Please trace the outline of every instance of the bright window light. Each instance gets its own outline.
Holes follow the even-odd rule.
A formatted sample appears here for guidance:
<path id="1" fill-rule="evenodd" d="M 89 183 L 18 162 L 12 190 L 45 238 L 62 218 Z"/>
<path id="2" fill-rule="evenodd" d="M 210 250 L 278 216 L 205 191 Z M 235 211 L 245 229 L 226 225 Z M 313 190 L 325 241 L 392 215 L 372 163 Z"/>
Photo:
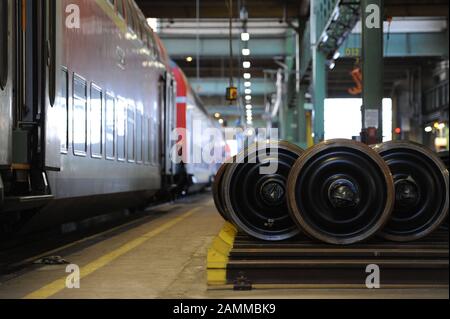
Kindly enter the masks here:
<path id="1" fill-rule="evenodd" d="M 241 40 L 244 41 L 249 41 L 250 39 L 250 34 L 246 32 L 242 33 L 241 34 Z"/>
<path id="2" fill-rule="evenodd" d="M 251 87 L 252 84 L 250 83 L 252 82 L 246 81 L 244 84 L 245 87 L 247 88 Z"/>
<path id="3" fill-rule="evenodd" d="M 326 140 L 338 138 L 343 138 L 350 139 L 354 136 L 359 136 L 362 129 L 362 116 L 361 111 L 362 99 L 325 99 L 325 138 Z M 392 140 L 392 99 L 383 99 L 383 141 L 388 141 Z"/>
<path id="4" fill-rule="evenodd" d="M 250 49 L 246 48 L 245 48 L 243 49 L 242 50 L 242 55 L 245 56 L 249 56 L 251 52 L 250 53 Z"/>
<path id="5" fill-rule="evenodd" d="M 154 32 L 158 32 L 159 30 L 159 20 L 156 18 L 148 18 L 147 21 L 148 25 L 151 27 Z"/>
<path id="6" fill-rule="evenodd" d="M 248 95 L 244 97 L 246 98 L 245 99 L 248 101 L 249 101 L 253 98 L 249 95 Z"/>
<path id="7" fill-rule="evenodd" d="M 245 94 L 249 95 L 253 92 L 252 91 L 251 89 L 245 89 Z"/>
<path id="8" fill-rule="evenodd" d="M 249 105 L 246 105 L 246 109 L 248 110 L 252 110 L 252 108 L 253 108 L 251 104 L 247 104 Z"/>
<path id="9" fill-rule="evenodd" d="M 243 68 L 248 69 L 251 67 L 251 63 L 248 61 L 244 61 L 243 64 Z"/>
<path id="10" fill-rule="evenodd" d="M 248 80 L 251 79 L 251 74 L 249 73 L 244 73 L 243 75 L 244 79 Z"/>

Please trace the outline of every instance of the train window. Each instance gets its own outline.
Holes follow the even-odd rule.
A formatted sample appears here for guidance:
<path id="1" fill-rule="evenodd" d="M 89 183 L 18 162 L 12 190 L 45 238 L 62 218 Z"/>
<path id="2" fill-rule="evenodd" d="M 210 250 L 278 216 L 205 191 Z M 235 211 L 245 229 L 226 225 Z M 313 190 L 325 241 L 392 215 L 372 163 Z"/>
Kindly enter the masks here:
<path id="1" fill-rule="evenodd" d="M 127 0 L 122 0 L 124 1 L 124 5 L 126 9 L 127 22 L 129 29 L 134 31 L 135 29 L 135 20 L 132 13 L 130 2 Z"/>
<path id="2" fill-rule="evenodd" d="M 124 161 L 126 153 L 125 152 L 125 139 L 126 117 L 126 104 L 124 100 L 118 98 L 117 103 L 117 152 L 118 160 L 120 161 Z"/>
<path id="3" fill-rule="evenodd" d="M 61 70 L 61 76 L 60 95 L 61 101 L 60 105 L 61 109 L 61 122 L 60 126 L 61 138 L 61 153 L 67 153 L 68 147 L 68 119 L 69 97 L 68 84 L 69 78 L 67 69 L 63 67 Z"/>
<path id="4" fill-rule="evenodd" d="M 126 0 L 124 0 L 126 7 L 126 12 L 128 24 L 129 28 L 137 35 L 137 22 L 136 18 L 135 11 L 131 2 L 132 1 Z"/>
<path id="5" fill-rule="evenodd" d="M 90 134 L 91 156 L 94 158 L 102 158 L 102 124 L 103 120 L 102 115 L 103 95 L 101 89 L 92 83 L 91 85 L 90 100 Z"/>
<path id="6" fill-rule="evenodd" d="M 8 52 L 9 48 L 8 37 L 8 20 L 9 16 L 8 11 L 8 0 L 0 0 L 0 44 L 1 42 L 0 49 L 0 90 L 3 90 L 6 86 L 8 75 Z"/>
<path id="7" fill-rule="evenodd" d="M 138 163 L 142 163 L 143 159 L 142 149 L 142 145 L 143 137 L 142 139 L 143 134 L 142 115 L 142 109 L 138 109 L 137 111 L 136 118 L 136 160 Z"/>
<path id="8" fill-rule="evenodd" d="M 116 7 L 118 15 L 122 18 L 125 19 L 125 12 L 124 3 L 123 1 L 125 0 L 116 0 Z"/>
<path id="9" fill-rule="evenodd" d="M 73 146 L 74 154 L 80 156 L 85 156 L 87 152 L 87 86 L 86 81 L 78 75 L 74 74 L 73 81 L 73 124 L 72 122 L 73 130 Z"/>
<path id="10" fill-rule="evenodd" d="M 127 112 L 127 133 L 126 131 L 127 137 L 127 158 L 129 162 L 134 162 L 135 160 L 135 110 L 133 105 L 128 105 Z"/>
<path id="11" fill-rule="evenodd" d="M 105 144 L 106 158 L 111 160 L 115 159 L 115 103 L 114 99 L 111 94 L 106 93 L 106 122 L 105 137 L 106 139 Z"/>

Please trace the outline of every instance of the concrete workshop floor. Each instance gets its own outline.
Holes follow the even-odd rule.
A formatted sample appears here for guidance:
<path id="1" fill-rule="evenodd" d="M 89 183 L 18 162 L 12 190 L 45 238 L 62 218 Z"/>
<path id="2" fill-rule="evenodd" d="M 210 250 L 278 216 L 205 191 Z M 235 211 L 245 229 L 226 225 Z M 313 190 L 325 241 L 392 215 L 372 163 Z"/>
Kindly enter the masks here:
<path id="1" fill-rule="evenodd" d="M 371 290 L 339 290 L 333 289 L 321 290 L 317 289 L 307 290 L 257 290 L 245 292 L 239 292 L 224 290 L 208 290 L 206 282 L 206 259 L 207 249 L 224 224 L 214 205 L 210 195 L 198 196 L 195 201 L 166 207 L 167 212 L 160 217 L 124 230 L 88 245 L 84 243 L 78 243 L 58 253 L 71 263 L 79 266 L 81 270 L 81 289 L 65 289 L 66 266 L 31 266 L 21 273 L 0 279 L 0 298 L 120 298 L 278 298 L 449 298 L 449 289 Z"/>

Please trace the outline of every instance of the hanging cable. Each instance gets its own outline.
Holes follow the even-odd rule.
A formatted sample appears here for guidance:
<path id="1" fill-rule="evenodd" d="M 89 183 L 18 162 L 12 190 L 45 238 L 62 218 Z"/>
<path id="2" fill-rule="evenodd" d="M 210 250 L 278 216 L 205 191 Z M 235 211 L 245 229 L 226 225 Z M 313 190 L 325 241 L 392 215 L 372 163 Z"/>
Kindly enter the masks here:
<path id="1" fill-rule="evenodd" d="M 200 83 L 199 81 L 200 79 L 200 0 L 196 0 L 196 22 L 197 26 L 196 43 L 197 49 L 196 47 L 197 52 L 196 61 L 196 70 L 197 82 Z"/>
<path id="2" fill-rule="evenodd" d="M 229 58 L 230 78 L 230 84 L 229 82 L 230 87 L 234 87 L 234 82 L 233 78 L 234 74 L 233 65 L 233 0 L 228 0 L 229 16 L 229 44 L 230 54 Z"/>

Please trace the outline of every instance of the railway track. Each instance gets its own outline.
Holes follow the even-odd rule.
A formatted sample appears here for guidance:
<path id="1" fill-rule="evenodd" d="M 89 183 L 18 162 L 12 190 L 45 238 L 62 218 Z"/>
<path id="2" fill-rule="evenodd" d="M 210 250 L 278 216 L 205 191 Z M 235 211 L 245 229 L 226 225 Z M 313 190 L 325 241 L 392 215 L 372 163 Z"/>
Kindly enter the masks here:
<path id="1" fill-rule="evenodd" d="M 286 241 L 278 242 L 269 242 L 253 238 L 240 232 L 236 233 L 222 270 L 225 272 L 224 281 L 220 283 L 210 281 L 210 289 L 221 288 L 238 290 L 294 288 L 366 288 L 367 268 L 370 264 L 379 266 L 381 288 L 425 288 L 448 287 L 449 283 L 448 271 L 449 239 L 448 231 L 442 229 L 427 237 L 413 242 L 390 242 L 380 238 L 375 238 L 367 242 L 348 246 L 341 246 L 331 245 L 312 240 L 303 235 Z M 218 271 L 215 264 L 209 271 Z M 219 250 L 217 245 L 211 249 Z"/>

